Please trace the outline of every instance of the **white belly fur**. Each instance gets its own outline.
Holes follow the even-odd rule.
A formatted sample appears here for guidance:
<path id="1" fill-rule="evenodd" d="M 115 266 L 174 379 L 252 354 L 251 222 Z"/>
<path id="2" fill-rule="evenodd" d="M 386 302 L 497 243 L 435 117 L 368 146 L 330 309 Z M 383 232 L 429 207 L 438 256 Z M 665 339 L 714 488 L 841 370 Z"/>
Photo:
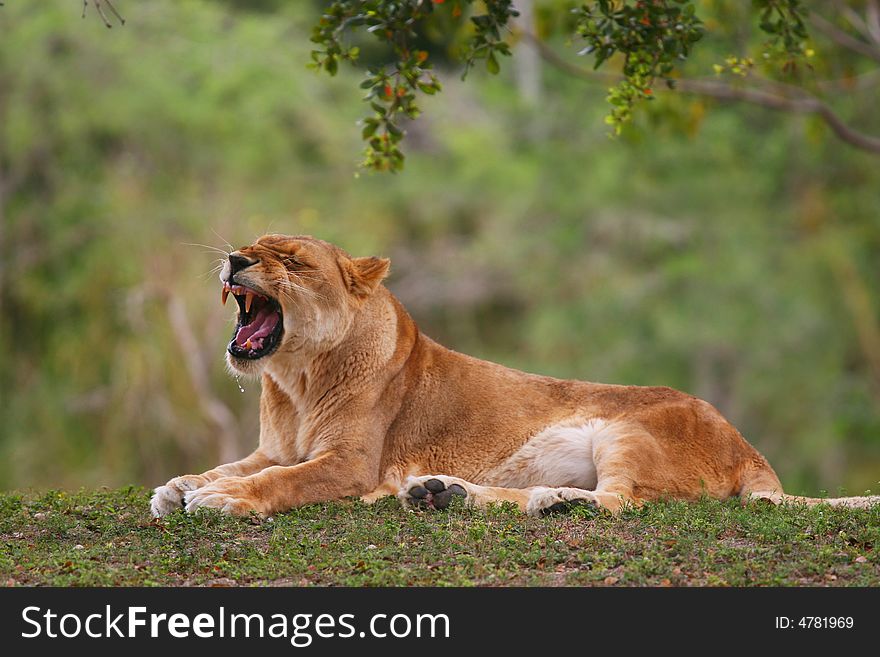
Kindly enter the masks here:
<path id="1" fill-rule="evenodd" d="M 594 449 L 601 443 L 615 438 L 621 432 L 616 423 L 602 419 L 594 418 L 589 420 L 575 419 L 550 426 L 534 436 L 521 448 L 503 463 L 488 474 L 485 484 L 513 488 L 526 488 L 531 486 L 574 487 L 589 490 L 596 489 L 597 476 L 594 460 Z"/>

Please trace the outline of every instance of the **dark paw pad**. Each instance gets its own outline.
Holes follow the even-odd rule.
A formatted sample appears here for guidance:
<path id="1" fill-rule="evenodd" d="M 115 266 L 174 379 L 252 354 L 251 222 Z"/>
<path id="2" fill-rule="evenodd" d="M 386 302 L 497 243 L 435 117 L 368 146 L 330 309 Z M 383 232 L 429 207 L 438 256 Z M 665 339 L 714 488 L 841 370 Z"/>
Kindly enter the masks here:
<path id="1" fill-rule="evenodd" d="M 441 510 L 447 508 L 455 497 L 467 498 L 467 490 L 459 484 L 452 484 L 448 487 L 440 480 L 435 478 L 427 480 L 423 485 L 417 485 L 409 489 L 408 494 L 411 504 L 418 508 L 427 508 Z"/>
<path id="2" fill-rule="evenodd" d="M 547 516 L 552 514 L 565 513 L 570 512 L 574 507 L 587 506 L 598 508 L 594 500 L 582 498 L 572 500 L 558 502 L 546 508 L 541 510 L 541 516 Z"/>
<path id="3" fill-rule="evenodd" d="M 452 484 L 451 486 L 433 495 L 432 503 L 436 509 L 444 509 L 448 507 L 454 497 L 466 498 L 467 493 L 463 487 L 457 484 Z"/>
<path id="4" fill-rule="evenodd" d="M 442 492 L 446 488 L 444 483 L 438 479 L 431 479 L 424 482 L 424 487 L 430 492 L 435 494 Z"/>
<path id="5" fill-rule="evenodd" d="M 408 494 L 410 497 L 420 499 L 427 497 L 429 491 L 423 486 L 418 485 L 409 489 Z"/>

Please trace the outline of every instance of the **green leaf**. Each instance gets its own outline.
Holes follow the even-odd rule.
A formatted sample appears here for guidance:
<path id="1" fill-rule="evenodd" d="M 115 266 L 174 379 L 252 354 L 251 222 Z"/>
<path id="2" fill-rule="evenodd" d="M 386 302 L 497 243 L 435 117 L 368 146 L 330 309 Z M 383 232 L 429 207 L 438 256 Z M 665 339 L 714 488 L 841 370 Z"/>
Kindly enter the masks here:
<path id="1" fill-rule="evenodd" d="M 378 125 L 377 121 L 372 123 L 366 123 L 362 131 L 362 139 L 366 140 L 373 136 L 377 129 Z"/>
<path id="2" fill-rule="evenodd" d="M 489 73 L 494 75 L 498 74 L 500 70 L 500 66 L 493 52 L 487 57 L 487 62 L 486 66 Z"/>
<path id="3" fill-rule="evenodd" d="M 388 133 L 396 137 L 401 137 L 403 134 L 403 132 L 397 125 L 390 121 L 386 122 L 386 128 Z"/>

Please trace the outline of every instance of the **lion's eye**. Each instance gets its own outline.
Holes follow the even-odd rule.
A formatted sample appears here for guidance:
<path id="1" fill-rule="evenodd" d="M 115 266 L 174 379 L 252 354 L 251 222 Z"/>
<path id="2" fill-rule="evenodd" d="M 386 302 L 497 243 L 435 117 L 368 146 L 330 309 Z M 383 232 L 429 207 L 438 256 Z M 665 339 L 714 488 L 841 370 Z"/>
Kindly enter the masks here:
<path id="1" fill-rule="evenodd" d="M 295 256 L 290 255 L 284 257 L 283 260 L 286 267 L 290 269 L 298 269 L 304 267 L 303 263 L 300 259 Z"/>

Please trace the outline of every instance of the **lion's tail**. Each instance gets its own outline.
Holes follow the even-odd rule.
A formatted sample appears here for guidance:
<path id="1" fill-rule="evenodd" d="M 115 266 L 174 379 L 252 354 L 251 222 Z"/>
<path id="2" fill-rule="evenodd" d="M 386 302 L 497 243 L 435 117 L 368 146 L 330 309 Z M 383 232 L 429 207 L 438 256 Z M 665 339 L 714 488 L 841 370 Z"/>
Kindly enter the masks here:
<path id="1" fill-rule="evenodd" d="M 827 504 L 833 506 L 840 506 L 854 508 L 868 508 L 875 505 L 880 504 L 880 495 L 840 497 L 836 498 L 816 498 L 782 494 L 782 502 L 790 502 L 807 504 L 811 506 L 821 504 Z"/>
<path id="2" fill-rule="evenodd" d="M 783 492 L 778 478 L 772 468 L 763 457 L 757 456 L 748 469 L 740 494 L 743 499 L 753 499 L 766 501 L 774 504 L 791 503 L 798 503 L 812 506 L 823 504 L 853 508 L 867 508 L 880 504 L 880 495 L 856 496 L 832 498 L 818 498 L 790 495 Z"/>
<path id="3" fill-rule="evenodd" d="M 778 491 L 751 491 L 742 497 L 745 499 L 764 501 L 775 504 L 805 504 L 811 506 L 823 504 L 853 508 L 867 508 L 880 504 L 880 495 L 842 497 L 834 498 L 817 498 L 785 494 Z"/>

